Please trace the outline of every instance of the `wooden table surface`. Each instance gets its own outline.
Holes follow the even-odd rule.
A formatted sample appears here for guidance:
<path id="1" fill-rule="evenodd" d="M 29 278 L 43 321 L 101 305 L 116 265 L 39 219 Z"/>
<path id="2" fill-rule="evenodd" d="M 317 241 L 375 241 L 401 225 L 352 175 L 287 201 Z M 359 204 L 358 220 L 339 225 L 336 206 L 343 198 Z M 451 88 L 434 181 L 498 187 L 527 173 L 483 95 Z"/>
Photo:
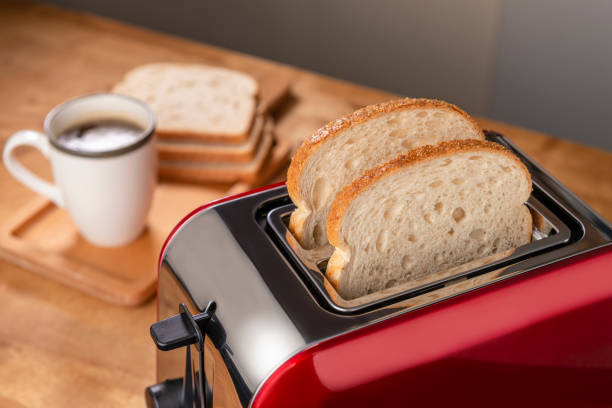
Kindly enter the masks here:
<path id="1" fill-rule="evenodd" d="M 0 146 L 17 130 L 27 128 L 40 129 L 45 114 L 56 104 L 78 95 L 107 90 L 129 69 L 140 64 L 159 61 L 198 62 L 224 66 L 259 75 L 285 75 L 292 79 L 293 100 L 279 125 L 296 143 L 324 123 L 364 105 L 391 99 L 393 95 L 245 55 L 118 23 L 97 17 L 40 5 L 17 2 L 2 2 L 0 9 Z M 143 389 L 155 381 L 154 349 L 147 329 L 156 317 L 154 299 L 139 308 L 125 308 L 111 305 L 6 262 L 0 262 L 0 406 L 32 407 L 99 406 L 144 406 Z M 554 138 L 537 132 L 481 118 L 481 126 L 504 133 L 607 219 L 612 219 L 612 154 Z M 33 193 L 11 178 L 0 165 L 0 224 L 34 197 Z M 49 166 L 39 153 L 23 150 L 19 156 L 33 170 L 49 179 Z"/>

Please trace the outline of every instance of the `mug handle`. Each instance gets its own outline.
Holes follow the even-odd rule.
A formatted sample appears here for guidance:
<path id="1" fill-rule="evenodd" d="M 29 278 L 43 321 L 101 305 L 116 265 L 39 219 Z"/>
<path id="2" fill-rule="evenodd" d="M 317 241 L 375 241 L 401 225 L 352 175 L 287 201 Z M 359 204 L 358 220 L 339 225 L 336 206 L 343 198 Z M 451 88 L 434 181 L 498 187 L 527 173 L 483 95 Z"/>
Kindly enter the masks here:
<path id="1" fill-rule="evenodd" d="M 10 137 L 6 143 L 3 152 L 3 161 L 10 174 L 26 186 L 38 193 L 48 198 L 59 207 L 63 207 L 64 201 L 59 188 L 55 185 L 41 179 L 21 165 L 14 155 L 13 152 L 16 147 L 23 145 L 27 145 L 37 148 L 47 159 L 49 158 L 50 146 L 46 136 L 39 132 L 31 130 L 23 130 L 17 132 Z"/>

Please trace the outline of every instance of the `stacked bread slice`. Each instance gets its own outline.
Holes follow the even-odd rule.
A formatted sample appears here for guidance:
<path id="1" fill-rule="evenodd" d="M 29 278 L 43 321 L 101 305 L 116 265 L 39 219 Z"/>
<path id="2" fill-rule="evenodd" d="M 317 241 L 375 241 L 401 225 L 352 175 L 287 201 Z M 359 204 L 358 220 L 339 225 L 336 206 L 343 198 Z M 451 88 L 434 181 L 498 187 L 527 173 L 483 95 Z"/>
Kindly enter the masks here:
<path id="1" fill-rule="evenodd" d="M 270 98 L 278 98 L 283 95 L 266 95 L 265 103 L 261 102 L 259 83 L 249 75 L 228 69 L 195 64 L 156 63 L 137 67 L 126 74 L 122 81 L 113 88 L 113 92 L 132 96 L 143 100 L 151 106 L 157 115 L 157 143 L 160 161 L 160 176 L 165 179 L 185 181 L 231 183 L 242 181 L 256 183 L 268 164 L 279 168 L 283 158 L 273 154 L 273 148 L 277 143 L 274 133 L 274 124 L 269 114 Z M 273 157 L 278 163 L 268 163 Z"/>
<path id="2" fill-rule="evenodd" d="M 485 141 L 483 133 L 471 118 L 457 107 L 443 102 L 419 99 L 405 99 L 367 107 L 325 126 L 304 142 L 293 158 L 288 174 L 287 187 L 297 208 L 290 217 L 290 230 L 305 249 L 312 249 L 331 244 L 333 252 L 327 266 L 326 277 L 341 297 L 351 299 L 429 275 L 481 258 L 506 251 L 529 242 L 531 234 L 531 216 L 525 205 L 531 190 L 531 178 L 521 161 L 499 145 Z"/>

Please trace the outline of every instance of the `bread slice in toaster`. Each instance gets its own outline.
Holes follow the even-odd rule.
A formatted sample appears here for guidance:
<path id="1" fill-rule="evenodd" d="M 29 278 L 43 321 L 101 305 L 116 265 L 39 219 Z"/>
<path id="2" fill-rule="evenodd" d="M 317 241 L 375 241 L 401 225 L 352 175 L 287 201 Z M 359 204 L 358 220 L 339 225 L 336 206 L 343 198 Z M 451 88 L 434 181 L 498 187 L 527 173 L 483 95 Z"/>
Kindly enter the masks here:
<path id="1" fill-rule="evenodd" d="M 484 133 L 467 114 L 457 107 L 442 101 L 408 98 L 365 107 L 345 117 L 329 123 L 307 138 L 295 154 L 287 173 L 287 186 L 289 194 L 297 209 L 292 213 L 289 228 L 304 248 L 310 249 L 327 244 L 325 225 L 331 203 L 340 190 L 368 169 L 393 158 L 416 147 L 456 139 L 484 139 Z"/>
<path id="2" fill-rule="evenodd" d="M 411 280 L 420 278 L 480 258 L 523 245 L 530 241 L 532 225 L 531 215 L 525 203 L 529 197 L 532 187 L 530 175 L 523 163 L 505 148 L 492 142 L 473 140 L 443 142 L 435 146 L 424 146 L 369 170 L 338 193 L 331 206 L 327 222 L 327 233 L 334 250 L 327 266 L 326 277 L 343 298 L 351 299 Z"/>

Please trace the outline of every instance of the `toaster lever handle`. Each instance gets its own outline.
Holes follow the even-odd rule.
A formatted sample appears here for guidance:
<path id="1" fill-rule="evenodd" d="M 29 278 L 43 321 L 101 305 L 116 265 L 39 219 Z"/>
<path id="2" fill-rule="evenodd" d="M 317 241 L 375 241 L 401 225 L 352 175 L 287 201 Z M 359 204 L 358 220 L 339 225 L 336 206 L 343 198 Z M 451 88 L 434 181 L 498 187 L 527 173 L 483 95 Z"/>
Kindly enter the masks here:
<path id="1" fill-rule="evenodd" d="M 187 346 L 198 342 L 198 337 L 189 320 L 182 312 L 178 314 L 157 322 L 150 327 L 150 334 L 158 349 L 165 351 Z M 201 328 L 205 328 L 208 322 L 214 314 L 215 310 L 215 303 L 211 302 L 204 312 L 192 316 L 196 324 Z"/>

